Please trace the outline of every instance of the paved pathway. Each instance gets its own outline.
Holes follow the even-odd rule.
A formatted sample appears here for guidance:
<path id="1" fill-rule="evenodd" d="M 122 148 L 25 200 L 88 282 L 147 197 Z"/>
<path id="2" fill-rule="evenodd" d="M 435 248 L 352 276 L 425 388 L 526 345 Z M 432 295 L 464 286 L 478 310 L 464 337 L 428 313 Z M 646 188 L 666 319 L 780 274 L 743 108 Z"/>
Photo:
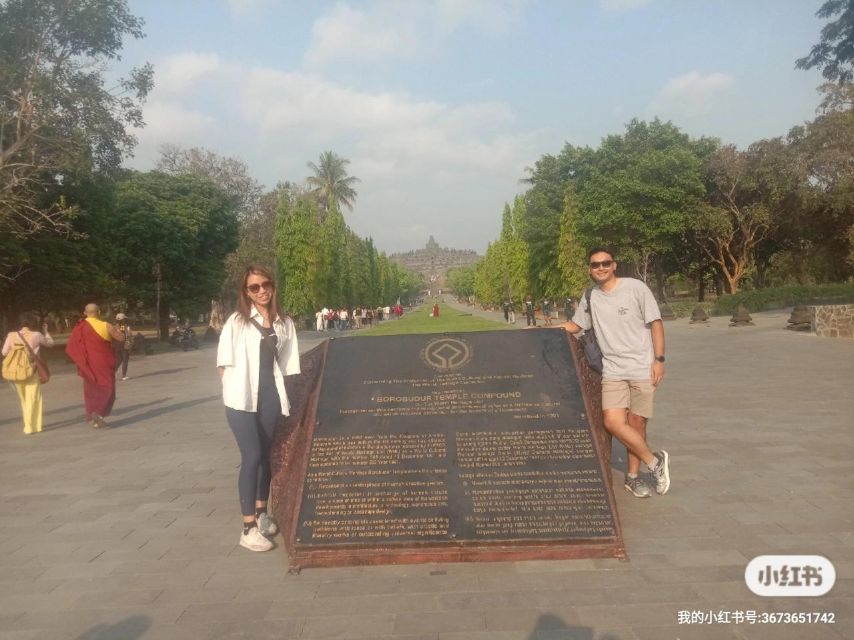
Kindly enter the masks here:
<path id="1" fill-rule="evenodd" d="M 854 638 L 854 440 L 851 431 L 854 342 L 825 339 L 783 331 L 787 312 L 756 314 L 756 327 L 730 329 L 724 317 L 700 327 L 681 320 L 667 323 L 668 369 L 650 439 L 673 452 L 673 487 L 669 495 L 641 501 L 619 489 L 617 499 L 630 561 L 593 560 L 455 564 L 316 569 L 289 576 L 283 549 L 255 555 L 236 546 L 239 528 L 236 488 L 239 454 L 223 418 L 212 348 L 132 360 L 130 381 L 121 383 L 110 430 L 93 430 L 82 422 L 80 382 L 69 369 L 60 367 L 46 390 L 46 433 L 22 436 L 15 393 L 4 387 L 0 393 L 0 639 L 115 640 L 337 638 L 373 640 L 564 640 Z M 820 553 L 833 560 L 839 577 L 833 592 L 822 598 L 763 599 L 750 594 L 743 581 L 744 566 L 753 556 L 772 553 Z M 836 625 L 677 625 L 678 610 L 835 611 Z M 306 349 L 319 338 L 304 334 Z"/>

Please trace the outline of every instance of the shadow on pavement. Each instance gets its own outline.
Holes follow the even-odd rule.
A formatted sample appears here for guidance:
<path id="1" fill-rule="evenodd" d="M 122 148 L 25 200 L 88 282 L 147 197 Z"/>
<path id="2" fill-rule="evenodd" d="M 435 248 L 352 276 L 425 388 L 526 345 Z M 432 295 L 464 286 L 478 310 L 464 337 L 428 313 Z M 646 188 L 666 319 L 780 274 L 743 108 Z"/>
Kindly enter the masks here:
<path id="1" fill-rule="evenodd" d="M 125 619 L 112 625 L 99 624 L 79 635 L 76 640 L 136 640 L 144 635 L 151 625 L 151 618 L 143 615 L 137 615 Z"/>
<path id="2" fill-rule="evenodd" d="M 42 416 L 45 416 L 72 410 L 80 406 L 76 404 L 74 405 L 69 405 L 64 407 L 53 409 L 49 411 L 44 411 Z M 5 419 L 0 421 L 0 426 L 12 423 L 20 423 L 21 419 L 19 415 L 14 417 Z"/>
<path id="3" fill-rule="evenodd" d="M 190 366 L 188 367 L 184 367 L 155 371 L 133 376 L 130 376 L 130 381 L 131 381 L 151 376 L 160 375 L 166 375 L 179 372 L 199 368 L 196 366 Z"/>
<path id="4" fill-rule="evenodd" d="M 46 431 L 54 430 L 78 424 L 86 424 L 85 415 L 81 413 L 73 417 L 57 423 L 45 424 L 43 430 Z M 154 401 L 121 407 L 111 413 L 113 415 L 119 415 L 161 403 L 173 399 L 170 397 L 166 397 Z M 82 409 L 83 403 L 81 397 L 81 403 L 62 408 L 61 411 L 65 411 L 76 408 Z M 55 413 L 61 410 L 57 409 L 46 413 Z"/>
<path id="5" fill-rule="evenodd" d="M 156 408 L 134 416 L 117 421 L 108 421 L 108 425 L 112 428 L 124 427 L 133 424 L 187 408 L 210 402 L 214 400 L 221 400 L 221 394 L 214 395 Z"/>
<path id="6" fill-rule="evenodd" d="M 534 628 L 528 636 L 528 640 L 541 640 L 544 638 L 553 638 L 562 640 L 621 640 L 620 637 L 611 633 L 607 633 L 594 639 L 594 633 L 592 627 L 580 626 L 568 626 L 563 619 L 556 615 L 550 614 L 544 614 L 539 617 Z"/>

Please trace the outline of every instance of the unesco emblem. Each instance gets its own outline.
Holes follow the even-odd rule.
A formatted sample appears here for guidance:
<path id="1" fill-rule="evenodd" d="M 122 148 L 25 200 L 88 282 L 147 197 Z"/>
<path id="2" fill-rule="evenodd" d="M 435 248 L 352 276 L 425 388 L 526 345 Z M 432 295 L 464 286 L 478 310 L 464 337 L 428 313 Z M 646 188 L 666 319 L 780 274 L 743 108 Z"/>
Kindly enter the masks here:
<path id="1" fill-rule="evenodd" d="M 457 369 L 465 365 L 471 360 L 473 353 L 472 347 L 465 341 L 454 338 L 437 338 L 430 341 L 421 352 L 421 357 L 424 362 L 435 370 L 445 372 Z"/>

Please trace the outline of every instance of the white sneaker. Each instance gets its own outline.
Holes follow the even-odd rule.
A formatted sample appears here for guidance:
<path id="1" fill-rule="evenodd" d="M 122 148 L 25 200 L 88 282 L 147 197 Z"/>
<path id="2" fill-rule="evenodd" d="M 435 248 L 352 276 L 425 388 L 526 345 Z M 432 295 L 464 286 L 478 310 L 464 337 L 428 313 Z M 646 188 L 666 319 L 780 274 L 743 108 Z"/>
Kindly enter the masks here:
<path id="1" fill-rule="evenodd" d="M 239 544 L 243 547 L 256 552 L 264 552 L 273 549 L 274 544 L 262 534 L 256 526 L 251 528 L 248 533 L 242 533 Z"/>

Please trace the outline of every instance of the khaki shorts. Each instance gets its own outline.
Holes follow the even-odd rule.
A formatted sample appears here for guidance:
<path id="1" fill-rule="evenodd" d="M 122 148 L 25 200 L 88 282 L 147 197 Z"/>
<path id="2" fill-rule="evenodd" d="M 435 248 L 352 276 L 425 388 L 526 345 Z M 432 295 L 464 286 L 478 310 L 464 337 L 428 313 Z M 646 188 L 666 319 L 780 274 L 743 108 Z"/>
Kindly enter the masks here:
<path id="1" fill-rule="evenodd" d="M 653 417 L 653 402 L 655 389 L 650 380 L 602 380 L 602 410 L 624 408 L 637 415 L 647 418 Z"/>

